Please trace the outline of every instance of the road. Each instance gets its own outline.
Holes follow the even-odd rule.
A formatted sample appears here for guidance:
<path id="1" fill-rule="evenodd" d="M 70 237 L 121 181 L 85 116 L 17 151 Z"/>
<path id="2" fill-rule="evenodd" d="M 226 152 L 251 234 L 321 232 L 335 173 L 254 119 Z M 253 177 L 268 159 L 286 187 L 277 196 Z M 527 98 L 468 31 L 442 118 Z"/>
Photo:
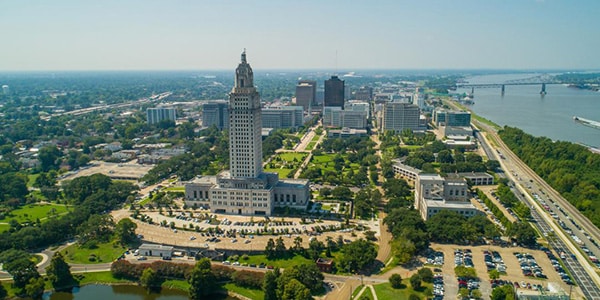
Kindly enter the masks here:
<path id="1" fill-rule="evenodd" d="M 475 127 L 486 129 L 487 138 L 478 132 L 476 134 L 488 155 L 497 159 L 505 171 L 511 171 L 504 174 L 514 182 L 515 195 L 531 208 L 535 226 L 545 235 L 555 235 L 559 239 L 550 239 L 549 244 L 558 253 L 562 252 L 573 253 L 578 259 L 574 259 L 570 256 L 563 260 L 567 268 L 587 299 L 600 299 L 600 278 L 593 267 L 576 246 L 572 239 L 566 235 L 560 227 L 542 207 L 540 203 L 534 200 L 522 184 L 522 180 L 529 183 L 540 187 L 539 192 L 551 196 L 555 202 L 569 212 L 570 217 L 597 240 L 598 228 L 594 225 L 553 189 L 514 154 L 503 142 L 492 127 L 474 120 Z M 489 146 L 488 139 L 493 139 L 500 152 L 493 152 Z M 560 218 L 569 223 L 566 214 L 562 214 Z"/>

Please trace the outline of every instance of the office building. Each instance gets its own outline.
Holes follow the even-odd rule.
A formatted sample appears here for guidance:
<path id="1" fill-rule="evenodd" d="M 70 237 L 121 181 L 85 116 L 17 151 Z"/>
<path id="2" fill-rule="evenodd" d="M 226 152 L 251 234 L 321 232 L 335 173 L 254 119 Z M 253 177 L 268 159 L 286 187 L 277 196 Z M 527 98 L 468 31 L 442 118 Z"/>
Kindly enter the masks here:
<path id="1" fill-rule="evenodd" d="M 407 103 L 392 102 L 384 103 L 383 112 L 383 122 L 380 122 L 382 131 L 386 131 L 390 130 L 399 133 L 406 129 L 409 129 L 413 131 L 424 131 L 426 128 L 420 118 L 420 109 L 415 105 Z"/>
<path id="2" fill-rule="evenodd" d="M 368 111 L 360 110 L 344 110 L 340 107 L 324 107 L 323 112 L 323 126 L 328 127 L 343 128 L 365 129 L 367 126 Z"/>
<path id="3" fill-rule="evenodd" d="M 368 101 L 368 102 L 373 100 L 373 87 L 363 86 L 357 90 L 355 91 L 353 99 L 359 100 Z"/>
<path id="4" fill-rule="evenodd" d="M 302 106 L 304 111 L 311 111 L 312 106 L 316 104 L 317 90 L 317 82 L 313 80 L 299 80 L 296 89 L 296 106 Z"/>
<path id="5" fill-rule="evenodd" d="M 147 111 L 147 120 L 148 124 L 156 124 L 162 122 L 160 121 L 170 120 L 174 122 L 175 122 L 176 118 L 176 112 L 174 108 L 167 108 L 159 107 L 157 108 L 148 108 Z"/>
<path id="6" fill-rule="evenodd" d="M 339 79 L 339 77 L 334 75 L 330 79 L 326 80 L 324 85 L 325 89 L 324 96 L 324 105 L 322 106 L 327 106 L 331 107 L 335 106 L 339 107 L 343 109 L 344 105 L 344 101 L 345 97 L 344 96 L 345 90 L 344 81 Z"/>
<path id="7" fill-rule="evenodd" d="M 423 219 L 426 220 L 437 213 L 443 210 L 449 210 L 454 211 L 463 216 L 468 217 L 474 216 L 481 213 L 470 203 L 467 183 L 464 178 L 444 178 L 436 174 L 418 174 L 415 186 L 415 201 L 414 206 L 420 213 Z"/>
<path id="8" fill-rule="evenodd" d="M 263 120 L 262 128 L 297 128 L 303 125 L 303 106 L 282 106 L 284 107 L 268 108 L 262 110 L 262 122 Z"/>
<path id="9" fill-rule="evenodd" d="M 459 127 L 469 127 L 471 122 L 471 113 L 466 111 L 451 111 L 443 109 L 436 109 L 433 113 L 433 120 L 434 124 L 438 126 Z"/>
<path id="10" fill-rule="evenodd" d="M 207 102 L 202 105 L 202 126 L 205 127 L 215 126 L 220 130 L 229 128 L 229 123 L 228 102 L 224 100 L 217 100 L 213 101 Z"/>
<path id="11" fill-rule="evenodd" d="M 4 95 L 8 95 L 10 91 L 9 86 L 7 85 L 2 85 L 2 91 Z"/>
<path id="12" fill-rule="evenodd" d="M 185 203 L 191 207 L 205 207 L 216 213 L 269 216 L 275 207 L 290 207 L 296 209 L 306 209 L 310 198 L 308 180 L 297 180 L 293 179 L 279 180 L 277 173 L 269 173 L 263 172 L 262 161 L 262 114 L 260 96 L 253 84 L 253 71 L 246 59 L 245 50 L 241 56 L 241 61 L 236 70 L 234 86 L 229 96 L 229 124 L 230 170 L 221 172 L 216 176 L 199 176 L 185 185 Z"/>

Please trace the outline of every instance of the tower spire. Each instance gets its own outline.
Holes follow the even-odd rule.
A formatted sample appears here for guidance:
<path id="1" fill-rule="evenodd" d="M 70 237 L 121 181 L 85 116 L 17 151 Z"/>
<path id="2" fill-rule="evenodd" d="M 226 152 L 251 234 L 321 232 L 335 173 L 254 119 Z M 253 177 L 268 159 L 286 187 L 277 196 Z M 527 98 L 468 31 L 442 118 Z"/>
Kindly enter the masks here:
<path id="1" fill-rule="evenodd" d="M 243 63 L 247 63 L 246 56 L 246 49 L 245 47 L 241 55 L 241 62 Z"/>

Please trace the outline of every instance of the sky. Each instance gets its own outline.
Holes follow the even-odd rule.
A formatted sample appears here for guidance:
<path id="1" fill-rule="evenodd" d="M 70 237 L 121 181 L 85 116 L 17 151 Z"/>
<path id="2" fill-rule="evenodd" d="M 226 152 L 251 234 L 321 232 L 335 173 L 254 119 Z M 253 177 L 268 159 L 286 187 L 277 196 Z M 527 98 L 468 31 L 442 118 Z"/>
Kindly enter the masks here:
<path id="1" fill-rule="evenodd" d="M 600 0 L 379 0 L 305 0 L 301 1 L 273 0 L 253 1 L 209 0 L 103 0 L 99 1 L 83 0 L 0 0 L 0 71 L 63 70 L 228 70 L 236 67 L 243 49 L 247 49 L 248 60 L 254 69 L 324 69 L 333 70 L 394 69 L 600 69 Z"/>

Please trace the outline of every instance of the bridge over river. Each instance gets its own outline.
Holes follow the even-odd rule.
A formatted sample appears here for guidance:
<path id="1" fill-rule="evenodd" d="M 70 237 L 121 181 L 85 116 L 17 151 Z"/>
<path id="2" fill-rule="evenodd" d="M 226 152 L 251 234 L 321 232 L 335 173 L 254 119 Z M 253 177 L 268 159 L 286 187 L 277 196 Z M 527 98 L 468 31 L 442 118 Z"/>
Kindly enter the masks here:
<path id="1" fill-rule="evenodd" d="M 522 82 L 518 81 L 516 82 L 494 83 L 457 83 L 455 88 L 471 88 L 471 94 L 473 94 L 475 88 L 500 88 L 503 95 L 505 92 L 505 86 L 511 86 L 534 85 L 541 85 L 540 95 L 546 95 L 546 85 L 555 84 L 562 84 L 557 82 Z"/>

